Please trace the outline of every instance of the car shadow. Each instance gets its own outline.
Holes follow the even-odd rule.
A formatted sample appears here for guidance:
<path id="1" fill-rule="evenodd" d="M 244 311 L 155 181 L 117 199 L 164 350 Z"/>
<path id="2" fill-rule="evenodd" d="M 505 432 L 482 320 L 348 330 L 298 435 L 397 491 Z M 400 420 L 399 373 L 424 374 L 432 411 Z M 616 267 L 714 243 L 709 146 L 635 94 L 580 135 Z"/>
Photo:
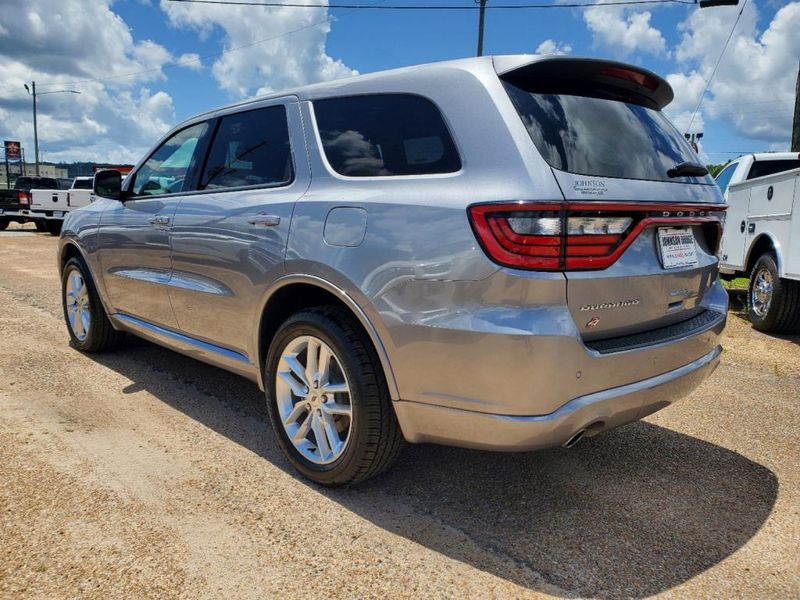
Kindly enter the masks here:
<path id="1" fill-rule="evenodd" d="M 583 442 L 573 448 L 516 454 L 498 454 L 427 445 L 406 447 L 397 464 L 388 473 L 354 488 L 331 490 L 314 486 L 316 490 L 376 525 L 451 558 L 532 590 L 564 596 L 611 598 L 650 596 L 679 585 L 722 561 L 748 542 L 766 521 L 776 501 L 779 481 L 769 469 L 725 448 L 642 421 Z M 296 476 L 279 449 L 267 421 L 263 396 L 253 383 L 138 339 L 129 339 L 123 351 L 92 357 L 132 381 L 122 392 L 146 390 L 170 406 Z"/>

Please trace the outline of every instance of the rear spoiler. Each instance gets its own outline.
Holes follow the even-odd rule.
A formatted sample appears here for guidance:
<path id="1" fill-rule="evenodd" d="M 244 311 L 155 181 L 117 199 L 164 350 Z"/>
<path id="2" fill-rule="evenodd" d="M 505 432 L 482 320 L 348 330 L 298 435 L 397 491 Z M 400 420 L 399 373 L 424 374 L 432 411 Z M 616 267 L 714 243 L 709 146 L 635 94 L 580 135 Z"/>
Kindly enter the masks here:
<path id="1" fill-rule="evenodd" d="M 660 110 L 673 101 L 674 93 L 668 82 L 651 71 L 620 62 L 601 59 L 571 57 L 567 56 L 497 56 L 493 58 L 495 70 L 501 78 L 528 91 L 542 93 L 559 93 L 590 96 L 611 97 Z"/>

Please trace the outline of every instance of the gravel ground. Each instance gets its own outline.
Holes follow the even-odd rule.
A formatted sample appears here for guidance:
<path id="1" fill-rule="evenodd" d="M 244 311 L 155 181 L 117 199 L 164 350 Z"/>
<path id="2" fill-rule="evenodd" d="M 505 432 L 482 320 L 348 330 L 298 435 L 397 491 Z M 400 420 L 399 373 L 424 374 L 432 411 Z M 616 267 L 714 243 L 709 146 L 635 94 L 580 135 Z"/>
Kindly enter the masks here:
<path id="1" fill-rule="evenodd" d="M 800 598 L 800 492 L 798 434 L 800 423 L 800 338 L 765 337 L 732 312 L 721 367 L 691 397 L 643 421 L 580 443 L 575 448 L 514 455 L 484 453 L 433 446 L 408 446 L 392 471 L 355 489 L 330 491 L 298 480 L 279 450 L 266 421 L 263 397 L 253 383 L 134 338 L 116 353 L 89 357 L 70 349 L 62 320 L 55 260 L 56 239 L 46 234 L 12 231 L 0 233 L 0 513 L 0 598 L 208 597 L 451 598 L 581 597 Z"/>

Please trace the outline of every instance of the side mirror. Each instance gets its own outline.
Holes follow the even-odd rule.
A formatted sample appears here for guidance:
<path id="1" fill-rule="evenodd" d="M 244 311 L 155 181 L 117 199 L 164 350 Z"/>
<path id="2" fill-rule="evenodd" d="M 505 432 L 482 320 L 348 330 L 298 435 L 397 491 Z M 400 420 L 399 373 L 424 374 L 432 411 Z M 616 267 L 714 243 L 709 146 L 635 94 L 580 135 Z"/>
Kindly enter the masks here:
<path id="1" fill-rule="evenodd" d="M 93 186 L 93 193 L 100 197 L 118 200 L 123 200 L 123 193 L 121 188 L 122 184 L 122 177 L 119 171 L 113 170 L 103 170 L 98 172 L 94 175 Z"/>

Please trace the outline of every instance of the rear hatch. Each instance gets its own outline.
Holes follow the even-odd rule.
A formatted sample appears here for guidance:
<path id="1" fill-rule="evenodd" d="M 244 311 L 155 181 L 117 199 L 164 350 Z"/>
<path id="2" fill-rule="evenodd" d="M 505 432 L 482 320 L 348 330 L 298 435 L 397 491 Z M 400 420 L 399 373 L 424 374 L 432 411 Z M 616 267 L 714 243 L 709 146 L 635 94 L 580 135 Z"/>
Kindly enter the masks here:
<path id="1" fill-rule="evenodd" d="M 558 267 L 567 279 L 568 305 L 585 341 L 637 334 L 695 318 L 703 311 L 702 300 L 717 280 L 716 250 L 720 235 L 719 220 L 724 201 L 710 176 L 702 174 L 696 153 L 660 110 L 672 100 L 672 90 L 664 80 L 647 71 L 619 63 L 597 60 L 554 57 L 500 72 L 501 79 L 537 150 L 550 166 L 564 196 L 558 216 L 560 246 Z M 521 233 L 532 232 L 531 224 L 517 218 L 512 222 Z"/>

